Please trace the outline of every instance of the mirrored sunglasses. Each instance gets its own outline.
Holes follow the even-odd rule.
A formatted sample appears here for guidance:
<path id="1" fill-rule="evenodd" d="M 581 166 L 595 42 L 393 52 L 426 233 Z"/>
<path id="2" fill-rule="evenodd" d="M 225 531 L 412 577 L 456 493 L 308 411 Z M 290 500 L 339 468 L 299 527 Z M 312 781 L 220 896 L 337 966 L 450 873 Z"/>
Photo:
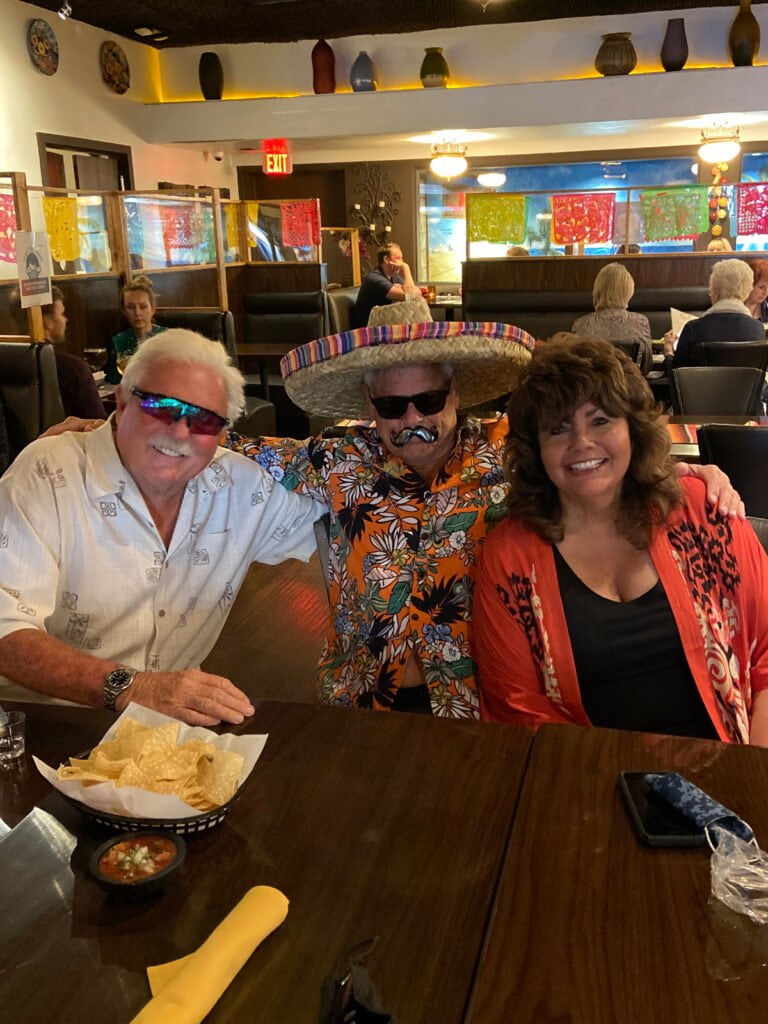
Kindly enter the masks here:
<path id="1" fill-rule="evenodd" d="M 133 387 L 130 392 L 139 399 L 141 409 L 150 416 L 170 426 L 185 417 L 190 433 L 212 436 L 219 434 L 228 424 L 228 420 L 214 412 L 169 396 L 147 392 Z"/>
<path id="2" fill-rule="evenodd" d="M 408 396 L 370 396 L 371 402 L 379 415 L 386 419 L 400 419 L 405 414 L 409 404 L 413 403 L 419 413 L 426 416 L 437 414 L 444 409 L 451 388 L 449 384 L 446 388 L 438 390 L 431 390 Z"/>

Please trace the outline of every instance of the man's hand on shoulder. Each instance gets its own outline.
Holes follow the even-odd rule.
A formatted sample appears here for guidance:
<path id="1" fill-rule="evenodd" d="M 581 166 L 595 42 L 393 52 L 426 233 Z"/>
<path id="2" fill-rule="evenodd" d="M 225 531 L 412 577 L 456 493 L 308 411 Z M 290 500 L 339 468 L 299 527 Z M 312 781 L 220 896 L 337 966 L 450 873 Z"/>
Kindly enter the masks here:
<path id="1" fill-rule="evenodd" d="M 59 423 L 52 426 L 40 435 L 42 438 L 56 436 L 69 431 L 78 432 L 86 432 L 91 431 L 101 426 L 105 421 L 101 419 L 85 419 L 73 416 L 69 416 L 64 420 Z"/>
<path id="2" fill-rule="evenodd" d="M 707 495 L 707 501 L 718 509 L 721 514 L 733 518 L 744 518 L 746 514 L 744 504 L 739 493 L 735 490 L 728 476 L 716 465 L 686 464 L 688 463 L 675 463 L 675 471 L 678 478 L 689 476 L 695 477 L 703 481 L 706 487 Z"/>
<path id="3" fill-rule="evenodd" d="M 121 711 L 130 702 L 135 702 L 180 720 L 190 725 L 210 726 L 223 722 L 238 724 L 253 713 L 254 709 L 248 697 L 226 678 L 210 674 L 197 669 L 187 669 L 173 672 L 139 672 L 132 685 L 116 700 L 117 711 Z"/>

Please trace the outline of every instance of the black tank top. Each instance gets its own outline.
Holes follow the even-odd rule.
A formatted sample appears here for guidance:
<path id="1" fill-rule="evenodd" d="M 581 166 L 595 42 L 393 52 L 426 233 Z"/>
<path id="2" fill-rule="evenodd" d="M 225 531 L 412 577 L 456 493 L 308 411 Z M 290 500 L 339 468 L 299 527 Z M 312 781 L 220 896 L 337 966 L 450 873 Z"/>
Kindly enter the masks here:
<path id="1" fill-rule="evenodd" d="M 583 707 L 591 723 L 597 726 L 714 739 L 718 737 L 692 676 L 666 594 L 660 580 L 644 595 L 630 602 L 616 602 L 603 598 L 583 583 L 555 547 L 556 571 L 571 644 Z"/>

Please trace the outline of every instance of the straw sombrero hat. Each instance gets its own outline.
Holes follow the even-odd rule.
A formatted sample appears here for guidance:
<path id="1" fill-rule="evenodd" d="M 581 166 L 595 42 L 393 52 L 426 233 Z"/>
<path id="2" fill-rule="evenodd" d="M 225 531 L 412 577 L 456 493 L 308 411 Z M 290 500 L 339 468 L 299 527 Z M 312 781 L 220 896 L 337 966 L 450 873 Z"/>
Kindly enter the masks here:
<path id="1" fill-rule="evenodd" d="M 300 407 L 313 415 L 363 417 L 369 415 L 361 387 L 365 371 L 394 367 L 429 364 L 449 363 L 454 367 L 461 408 L 467 408 L 491 400 L 510 390 L 514 385 L 519 367 L 529 361 L 535 344 L 533 336 L 515 326 L 497 323 L 430 322 L 361 328 L 315 340 L 292 350 L 282 358 L 280 366 L 287 394 Z"/>

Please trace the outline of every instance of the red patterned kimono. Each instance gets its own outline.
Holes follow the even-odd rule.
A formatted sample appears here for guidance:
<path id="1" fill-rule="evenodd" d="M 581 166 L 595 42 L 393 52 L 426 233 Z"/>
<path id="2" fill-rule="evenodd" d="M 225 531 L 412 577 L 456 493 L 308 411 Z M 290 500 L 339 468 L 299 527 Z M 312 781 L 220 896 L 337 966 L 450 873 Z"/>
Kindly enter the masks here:
<path id="1" fill-rule="evenodd" d="M 649 553 L 667 595 L 695 684 L 721 740 L 748 743 L 752 695 L 768 686 L 768 558 L 750 527 L 744 521 L 727 519 L 706 505 L 704 485 L 698 480 L 682 478 L 685 505 L 652 531 Z M 552 545 L 515 521 L 507 520 L 497 526 L 484 545 L 476 585 L 473 620 L 473 650 L 478 666 L 482 719 L 513 722 L 536 727 L 549 721 L 590 725 L 583 707 L 558 585 Z"/>

